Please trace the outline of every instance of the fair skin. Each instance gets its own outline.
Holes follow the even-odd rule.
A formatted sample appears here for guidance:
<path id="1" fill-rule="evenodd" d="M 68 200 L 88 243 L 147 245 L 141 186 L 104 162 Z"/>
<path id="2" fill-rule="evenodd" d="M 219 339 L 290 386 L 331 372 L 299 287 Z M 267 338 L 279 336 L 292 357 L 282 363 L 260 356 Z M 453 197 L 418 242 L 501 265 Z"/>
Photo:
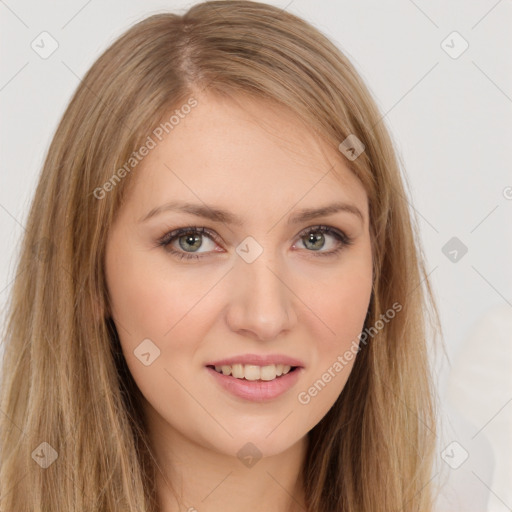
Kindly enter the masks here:
<path id="1" fill-rule="evenodd" d="M 105 266 L 111 309 L 128 367 L 143 395 L 149 435 L 162 474 L 158 473 L 158 495 L 162 512 L 185 510 L 233 512 L 243 510 L 274 512 L 305 510 L 300 474 L 307 448 L 307 433 L 321 420 L 341 393 L 355 360 L 351 360 L 306 405 L 298 400 L 299 393 L 308 390 L 352 344 L 362 330 L 371 295 L 372 265 L 367 198 L 364 188 L 336 151 L 320 140 L 286 110 L 246 98 L 233 101 L 205 94 L 195 96 L 199 104 L 150 152 L 130 177 L 130 191 L 108 236 Z M 209 362 L 243 354 L 284 354 L 302 362 L 293 385 L 278 397 L 256 401 L 236 396 L 219 385 L 215 370 L 206 368 Z M 190 213 L 167 210 L 141 221 L 154 208 L 175 200 L 224 209 L 241 218 L 241 225 L 201 218 Z M 289 224 L 288 219 L 304 208 L 320 208 L 336 201 L 354 206 L 362 216 L 343 210 Z M 199 233 L 196 243 L 188 234 L 174 238 L 167 248 L 156 243 L 165 234 L 183 227 L 205 227 L 217 237 Z M 249 264 L 235 249 L 250 235 L 264 251 Z M 147 366 L 133 353 L 145 338 L 160 350 L 160 355 Z M 256 446 L 262 458 L 249 468 L 237 454 L 249 442 Z M 346 246 L 332 234 L 314 231 L 321 224 L 350 236 L 354 243 Z M 171 250 L 201 258 L 180 259 Z M 174 500 L 170 486 L 179 494 Z"/>

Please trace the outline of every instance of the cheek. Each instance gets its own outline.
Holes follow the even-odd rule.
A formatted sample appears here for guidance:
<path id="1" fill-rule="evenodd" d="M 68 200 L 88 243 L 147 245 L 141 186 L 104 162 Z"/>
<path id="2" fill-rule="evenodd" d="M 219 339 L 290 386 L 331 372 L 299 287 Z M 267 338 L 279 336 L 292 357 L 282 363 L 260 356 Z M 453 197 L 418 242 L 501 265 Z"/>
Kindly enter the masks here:
<path id="1" fill-rule="evenodd" d="M 171 277 L 168 268 L 153 260 L 132 253 L 125 256 L 116 267 L 112 267 L 108 275 L 108 284 L 114 320 L 118 322 L 125 333 L 135 342 L 139 342 L 145 338 L 162 340 L 167 335 L 184 320 L 202 292 L 190 280 L 185 278 L 184 273 L 174 272 Z"/>
<path id="2" fill-rule="evenodd" d="M 126 252 L 123 258 L 117 258 L 117 264 L 108 266 L 107 279 L 114 321 L 116 325 L 123 353 L 130 372 L 141 392 L 149 404 L 164 416 L 168 414 L 172 424 L 181 424 L 185 428 L 190 418 L 204 413 L 182 387 L 190 388 L 190 368 L 198 342 L 202 337 L 195 315 L 201 310 L 201 303 L 194 306 L 208 290 L 202 279 L 204 289 L 200 288 L 199 279 L 192 282 L 185 272 L 169 272 L 164 263 Z M 173 409 L 168 408 L 172 398 Z M 149 354 L 146 360 L 144 364 L 144 354 Z M 174 409 L 179 411 L 178 415 L 173 414 Z"/>
<path id="3" fill-rule="evenodd" d="M 351 274 L 338 282 L 336 286 L 333 285 L 326 294 L 329 300 L 324 299 L 322 306 L 325 312 L 325 317 L 331 331 L 331 336 L 324 337 L 327 344 L 342 349 L 346 344 L 351 342 L 361 332 L 368 308 L 371 295 L 371 282 L 367 276 L 360 276 L 356 274 Z"/>
<path id="4" fill-rule="evenodd" d="M 200 322 L 205 316 L 208 292 L 213 285 L 211 274 L 209 277 L 202 272 L 181 272 L 176 269 L 170 271 L 168 262 L 165 257 L 157 258 L 146 256 L 135 251 L 127 251 L 122 258 L 117 258 L 117 264 L 108 266 L 107 279 L 113 316 L 117 329 L 124 356 L 134 379 L 144 395 L 155 400 L 165 390 L 173 395 L 177 401 L 181 395 L 180 386 L 172 377 L 176 377 L 180 383 L 190 379 L 190 368 L 193 363 L 196 351 L 205 335 L 205 322 Z M 144 357 L 149 364 L 144 366 Z"/>
<path id="5" fill-rule="evenodd" d="M 309 291 L 307 305 L 315 314 L 315 319 L 309 323 L 312 334 L 311 339 L 316 341 L 312 354 L 313 358 L 303 381 L 303 386 L 298 390 L 297 397 L 299 408 L 308 419 L 308 425 L 311 429 L 330 409 L 342 391 L 353 368 L 358 351 L 360 333 L 363 329 L 372 291 L 372 275 L 371 258 L 367 258 L 366 253 L 360 257 L 355 257 L 339 268 L 339 272 L 333 272 L 330 279 L 317 279 L 324 284 L 321 289 L 316 288 L 314 292 Z"/>
<path id="6" fill-rule="evenodd" d="M 316 338 L 321 345 L 319 353 L 324 359 L 327 354 L 331 357 L 335 353 L 346 349 L 358 336 L 363 328 L 372 292 L 372 275 L 371 258 L 367 258 L 365 252 L 360 259 L 356 253 L 353 258 L 337 270 L 328 275 L 318 276 L 317 282 L 319 286 L 313 287 L 309 281 L 308 290 L 302 290 L 302 296 L 307 297 L 306 304 L 318 319 L 309 325 L 316 325 Z"/>

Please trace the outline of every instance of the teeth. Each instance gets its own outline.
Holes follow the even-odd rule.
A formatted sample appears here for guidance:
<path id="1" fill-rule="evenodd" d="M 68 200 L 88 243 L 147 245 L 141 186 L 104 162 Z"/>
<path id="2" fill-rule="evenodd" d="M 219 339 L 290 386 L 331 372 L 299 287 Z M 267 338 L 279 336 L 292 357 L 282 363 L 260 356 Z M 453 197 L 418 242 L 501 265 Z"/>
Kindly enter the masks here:
<path id="1" fill-rule="evenodd" d="M 260 376 L 261 380 L 267 381 L 272 380 L 276 378 L 277 374 L 275 365 L 268 365 L 270 366 L 265 366 L 261 368 L 260 372 Z"/>
<path id="2" fill-rule="evenodd" d="M 255 380 L 260 380 L 261 375 L 260 368 L 259 366 L 251 365 L 245 365 L 243 368 L 245 375 L 244 375 L 246 380 L 254 381 Z"/>
<path id="3" fill-rule="evenodd" d="M 268 381 L 273 380 L 277 377 L 284 375 L 290 372 L 291 366 L 282 364 L 262 366 L 236 364 L 232 365 L 215 366 L 216 371 L 225 375 L 231 375 L 236 378 L 240 379 L 244 379 L 251 381 L 259 380 Z"/>
<path id="4" fill-rule="evenodd" d="M 244 378 L 244 370 L 243 365 L 239 364 L 233 364 L 232 367 L 231 373 L 233 377 L 241 379 Z"/>

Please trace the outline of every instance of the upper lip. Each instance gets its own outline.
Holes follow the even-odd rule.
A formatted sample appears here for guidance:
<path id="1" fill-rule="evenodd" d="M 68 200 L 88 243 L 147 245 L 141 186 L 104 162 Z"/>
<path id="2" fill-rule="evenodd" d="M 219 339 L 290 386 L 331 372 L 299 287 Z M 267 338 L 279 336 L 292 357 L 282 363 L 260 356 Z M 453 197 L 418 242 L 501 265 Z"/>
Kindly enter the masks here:
<path id="1" fill-rule="evenodd" d="M 251 354 L 242 354 L 244 355 L 233 356 L 228 358 L 220 359 L 209 363 L 205 366 L 221 366 L 237 364 L 264 366 L 275 364 L 275 365 L 280 364 L 298 367 L 303 367 L 304 365 L 300 360 L 286 355 L 278 354 L 269 354 L 265 355 Z"/>

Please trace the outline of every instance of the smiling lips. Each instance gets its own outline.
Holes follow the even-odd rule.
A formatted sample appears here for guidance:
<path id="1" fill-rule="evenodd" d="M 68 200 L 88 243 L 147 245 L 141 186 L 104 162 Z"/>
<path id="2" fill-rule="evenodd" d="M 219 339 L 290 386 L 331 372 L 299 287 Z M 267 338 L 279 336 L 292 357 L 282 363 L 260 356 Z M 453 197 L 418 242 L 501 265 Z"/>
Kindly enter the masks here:
<path id="1" fill-rule="evenodd" d="M 262 402 L 275 399 L 289 390 L 296 384 L 304 370 L 303 367 L 287 365 L 281 363 L 273 364 L 266 364 L 262 366 L 249 364 L 234 363 L 230 365 L 210 365 L 206 366 L 206 369 L 213 379 L 214 382 L 230 394 L 245 401 Z M 283 372 L 279 377 L 277 374 L 279 369 Z M 241 376 L 237 377 L 231 374 L 231 372 Z M 215 370 L 216 366 L 222 371 Z"/>
<path id="2" fill-rule="evenodd" d="M 272 381 L 279 377 L 283 376 L 294 370 L 303 366 L 302 362 L 296 359 L 283 355 L 267 355 L 247 354 L 216 361 L 208 364 L 207 367 L 214 369 L 225 376 L 230 376 L 236 379 L 244 379 L 247 381 Z"/>
<path id="3" fill-rule="evenodd" d="M 286 375 L 291 370 L 292 366 L 280 364 L 274 364 L 262 366 L 247 364 L 234 364 L 232 365 L 219 365 L 215 366 L 215 370 L 220 373 L 227 376 L 231 375 L 233 377 L 239 379 L 245 379 L 249 381 L 257 381 L 255 380 L 269 381 L 273 380 L 282 375 Z"/>
<path id="4" fill-rule="evenodd" d="M 267 355 L 245 354 L 211 362 L 206 367 L 217 383 L 231 394 L 246 400 L 259 402 L 274 399 L 281 395 L 294 386 L 305 368 L 303 361 L 281 354 Z"/>

